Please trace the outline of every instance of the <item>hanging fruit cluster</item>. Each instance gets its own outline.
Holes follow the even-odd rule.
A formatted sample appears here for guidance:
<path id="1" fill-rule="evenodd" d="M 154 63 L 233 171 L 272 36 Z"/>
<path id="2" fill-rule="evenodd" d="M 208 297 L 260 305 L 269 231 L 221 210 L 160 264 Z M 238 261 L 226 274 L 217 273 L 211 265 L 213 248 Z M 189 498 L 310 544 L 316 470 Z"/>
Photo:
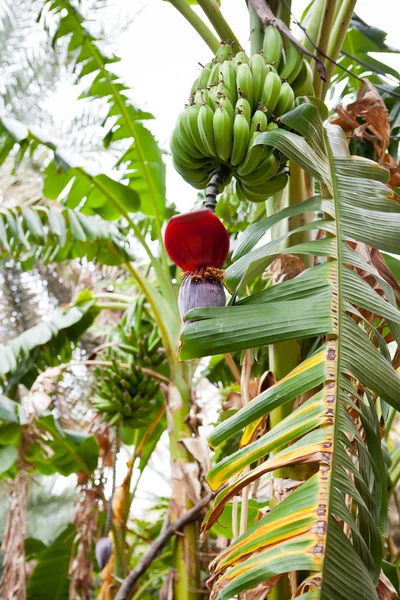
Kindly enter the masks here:
<path id="1" fill-rule="evenodd" d="M 250 57 L 240 50 L 235 56 L 229 44 L 223 43 L 212 62 L 205 66 L 193 85 L 189 103 L 179 117 L 171 138 L 171 149 L 175 168 L 185 180 L 197 189 L 206 189 L 218 168 L 221 176 L 216 179 L 216 193 L 220 192 L 234 174 L 237 192 L 240 199 L 260 202 L 284 188 L 288 177 L 285 171 L 285 160 L 280 153 L 267 146 L 253 144 L 260 133 L 279 127 L 275 119 L 293 108 L 295 97 L 308 94 L 311 90 L 313 74 L 308 62 L 294 45 L 290 45 L 285 53 L 281 36 L 276 28 L 269 26 L 265 31 L 263 51 Z"/>
<path id="2" fill-rule="evenodd" d="M 214 213 L 206 208 L 175 216 L 170 219 L 165 232 L 165 247 L 171 259 L 176 264 L 183 269 L 184 278 L 179 293 L 178 302 L 180 313 L 182 317 L 192 308 L 225 306 L 225 293 L 223 283 L 224 271 L 220 269 L 226 259 L 229 251 L 230 241 L 228 233 L 224 225 Z"/>
<path id="3" fill-rule="evenodd" d="M 150 415 L 159 407 L 160 399 L 158 394 L 159 386 L 156 380 L 142 369 L 159 370 L 160 365 L 166 361 L 157 331 L 154 327 L 153 332 L 147 332 L 140 336 L 135 333 L 124 337 L 119 347 L 125 352 L 118 353 L 118 358 L 114 357 L 111 361 L 111 366 L 100 366 L 94 371 L 95 385 L 94 389 L 95 395 L 92 401 L 95 410 L 103 415 L 103 420 L 108 421 L 110 425 L 122 424 L 134 428 L 139 428 L 144 426 L 148 423 Z M 128 368 L 120 366 L 129 362 Z M 129 360 L 129 354 L 133 355 L 133 360 Z"/>

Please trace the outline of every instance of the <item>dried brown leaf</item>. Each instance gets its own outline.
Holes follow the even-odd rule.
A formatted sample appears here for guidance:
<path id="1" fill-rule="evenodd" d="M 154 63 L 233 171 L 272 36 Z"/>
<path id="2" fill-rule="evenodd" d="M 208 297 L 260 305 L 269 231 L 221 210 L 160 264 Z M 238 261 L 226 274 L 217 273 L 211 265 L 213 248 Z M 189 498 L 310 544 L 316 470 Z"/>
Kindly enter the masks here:
<path id="1" fill-rule="evenodd" d="M 381 572 L 377 587 L 377 592 L 379 600 L 391 600 L 396 597 L 397 597 L 397 593 L 394 587 L 390 581 L 382 571 Z"/>
<path id="2" fill-rule="evenodd" d="M 275 285 L 283 281 L 286 281 L 294 278 L 305 270 L 305 266 L 299 257 L 289 254 L 281 254 L 280 257 L 274 260 L 269 267 L 268 271 L 268 275 L 272 277 L 273 284 Z"/>
<path id="3" fill-rule="evenodd" d="M 347 134 L 363 141 L 368 141 L 373 144 L 378 162 L 383 162 L 390 140 L 390 124 L 389 115 L 384 102 L 376 88 L 366 79 L 365 82 L 360 88 L 356 101 L 348 105 L 346 109 L 339 107 L 336 110 L 337 116 L 331 121 L 341 126 Z"/>

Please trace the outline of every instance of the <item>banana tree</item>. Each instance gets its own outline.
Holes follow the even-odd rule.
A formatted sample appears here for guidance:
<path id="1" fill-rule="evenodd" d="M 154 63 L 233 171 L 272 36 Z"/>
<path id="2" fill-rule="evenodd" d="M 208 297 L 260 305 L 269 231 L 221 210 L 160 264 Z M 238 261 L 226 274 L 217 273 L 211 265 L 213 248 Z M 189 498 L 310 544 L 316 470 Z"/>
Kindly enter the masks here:
<path id="1" fill-rule="evenodd" d="M 206 206 L 214 207 L 216 194 L 233 173 L 239 199 L 258 201 L 273 194 L 273 188 L 255 192 L 257 182 L 249 180 L 246 160 L 260 148 L 273 148 L 289 160 L 289 186 L 278 199 L 269 200 L 268 218 L 256 221 L 239 239 L 226 274 L 226 284 L 232 295 L 228 307 L 191 309 L 187 314 L 180 351 L 181 360 L 245 351 L 242 374 L 242 397 L 246 404 L 234 415 L 222 422 L 208 438 L 214 450 L 241 433 L 240 449 L 219 461 L 206 477 L 217 496 L 203 526 L 204 536 L 223 516 L 238 496 L 242 495 L 241 535 L 211 563 L 210 597 L 225 600 L 254 587 L 267 598 L 376 598 L 396 592 L 380 573 L 387 554 L 381 538 L 387 535 L 388 475 L 383 457 L 380 428 L 388 414 L 387 404 L 397 411 L 400 379 L 392 365 L 388 342 L 398 343 L 400 318 L 393 289 L 366 257 L 365 247 L 395 253 L 399 251 L 400 208 L 389 186 L 389 172 L 373 161 L 350 155 L 346 138 L 340 127 L 323 124 L 329 113 L 323 104 L 356 2 L 314 2 L 309 9 L 305 47 L 318 55 L 319 61 L 312 59 L 313 90 L 308 99 L 299 97 L 293 110 L 280 110 L 281 95 L 271 109 L 279 118 L 269 132 L 257 127 L 241 167 L 235 153 L 236 115 L 233 128 L 233 148 L 223 138 L 230 121 L 219 127 L 220 115 L 213 120 L 215 147 L 206 147 L 212 135 L 205 118 L 206 104 L 217 86 L 217 113 L 226 109 L 225 95 L 232 100 L 235 90 L 228 87 L 228 69 L 220 67 L 221 81 L 214 81 L 212 64 L 205 92 L 201 74 L 193 89 L 193 105 L 178 122 L 172 148 L 177 170 L 190 184 L 206 187 Z M 301 70 L 290 44 L 290 4 L 273 3 L 273 13 L 265 2 L 250 0 L 252 52 L 260 50 L 264 24 L 269 41 L 263 51 L 277 50 L 278 58 L 266 60 L 276 68 L 281 50 L 272 26 L 286 35 L 284 73 L 295 81 Z M 270 474 L 298 479 L 294 491 L 277 504 L 270 498 L 270 512 L 246 531 L 245 504 L 251 489 L 255 493 L 259 480 Z M 247 351 L 267 344 L 270 348 L 270 364 L 278 381 L 249 401 L 244 375 Z M 284 253 L 300 257 L 308 268 L 298 277 L 260 291 L 259 281 L 266 268 Z M 257 76 L 252 68 L 253 88 L 241 79 L 243 68 L 236 63 L 237 93 L 251 101 Z M 217 31 L 223 17 L 214 2 L 199 2 Z M 196 168 L 187 158 L 194 155 L 186 132 L 190 132 L 202 163 Z M 382 293 L 378 294 L 360 275 L 371 275 Z M 199 136 L 191 123 L 190 112 L 198 112 Z M 236 60 L 224 49 L 216 61 Z M 181 10 L 205 41 L 209 37 Z M 271 96 L 261 95 L 261 103 L 267 106 Z M 247 61 L 238 47 L 240 60 L 239 65 Z M 229 165 L 223 173 L 218 161 Z M 198 89 L 201 108 L 196 110 Z M 266 417 L 270 424 L 265 434 Z"/>
<path id="2" fill-rule="evenodd" d="M 251 84 L 244 51 L 214 0 L 198 2 L 216 32 L 216 36 L 185 0 L 170 0 L 221 61 L 231 58 L 241 74 L 237 126 L 242 141 L 230 169 L 226 133 L 230 133 L 228 100 L 239 91 L 226 85 L 232 70 L 227 67 L 220 82 L 218 68 L 205 67 L 217 81 L 196 81 L 186 115 L 201 115 L 202 127 L 192 130 L 192 121 L 181 119 L 171 144 L 176 168 L 187 181 L 206 191 L 205 205 L 213 210 L 218 193 L 235 175 L 237 196 L 249 215 L 249 200 L 260 202 L 252 223 L 238 240 L 225 279 L 232 296 L 228 307 L 192 309 L 182 333 L 181 361 L 245 351 L 240 385 L 245 406 L 218 426 L 209 439 L 215 449 L 242 433 L 240 448 L 214 465 L 207 478 L 212 489 L 219 492 L 204 525 L 205 534 L 229 509 L 235 523 L 238 510 L 237 495 L 242 494 L 240 536 L 212 562 L 211 595 L 222 600 L 261 584 L 269 598 L 375 598 L 385 551 L 381 541 L 387 530 L 387 478 L 380 440 L 381 423 L 388 415 L 387 404 L 398 410 L 399 378 L 391 364 L 388 340 L 398 340 L 399 315 L 393 290 L 360 251 L 364 244 L 391 253 L 398 251 L 399 209 L 387 186 L 388 172 L 373 162 L 350 155 L 341 128 L 323 125 L 328 113 L 323 103 L 356 1 L 314 2 L 309 11 L 306 38 L 301 49 L 290 34 L 290 3 L 266 3 L 250 0 L 251 54 L 270 59 L 269 80 L 276 82 L 279 94 L 257 88 L 266 107 L 281 113 L 272 119 L 263 114 L 245 128 Z M 176 291 L 161 232 L 169 210 L 165 201 L 165 174 L 160 150 L 144 123 L 151 115 L 135 109 L 126 98 L 124 83 L 111 71 L 115 58 L 102 54 L 97 40 L 87 31 L 83 16 L 66 0 L 50 0 L 42 18 L 54 13 L 59 20 L 54 41 L 68 35 L 69 50 L 76 53 L 77 77 L 93 77 L 84 97 L 104 99 L 109 105 L 105 145 L 121 140 L 127 146 L 114 171 L 115 180 L 70 157 L 36 127 L 29 128 L 3 118 L 1 160 L 18 144 L 17 160 L 40 144 L 48 147 L 54 159 L 45 170 L 44 194 L 51 200 L 62 198 L 63 210 L 13 211 L 0 219 L 0 238 L 4 255 L 15 252 L 29 262 L 39 255 L 50 261 L 89 254 L 109 264 L 122 264 L 146 298 L 158 325 L 168 357 L 170 386 L 167 395 L 173 486 L 172 519 L 192 503 L 182 483 L 190 472 L 193 459 L 181 440 L 192 435 L 187 422 L 193 366 L 176 359 L 181 326 Z M 191 523 L 175 541 L 173 566 L 176 571 L 173 596 L 180 599 L 198 597 L 199 579 L 196 527 Z M 268 514 L 248 529 L 245 505 L 267 473 L 296 480 L 295 491 L 278 504 L 271 500 Z M 269 366 L 278 381 L 249 401 L 250 349 L 269 346 Z M 268 288 L 260 275 L 282 253 L 300 257 L 307 269 L 299 276 Z M 146 252 L 156 283 L 136 264 L 123 235 L 133 235 Z M 268 176 L 256 171 L 254 156 L 270 158 Z M 211 92 L 216 94 L 219 138 L 210 127 L 210 110 L 216 109 Z M 121 228 L 100 224 L 94 213 L 108 220 L 122 219 Z M 374 277 L 382 294 L 378 294 L 359 274 Z M 261 180 L 278 186 L 251 192 Z M 249 60 L 252 79 L 260 58 Z M 158 256 L 152 249 L 149 238 L 157 240 Z M 223 202 L 230 204 L 229 186 Z M 196 169 L 187 154 L 198 161 Z"/>

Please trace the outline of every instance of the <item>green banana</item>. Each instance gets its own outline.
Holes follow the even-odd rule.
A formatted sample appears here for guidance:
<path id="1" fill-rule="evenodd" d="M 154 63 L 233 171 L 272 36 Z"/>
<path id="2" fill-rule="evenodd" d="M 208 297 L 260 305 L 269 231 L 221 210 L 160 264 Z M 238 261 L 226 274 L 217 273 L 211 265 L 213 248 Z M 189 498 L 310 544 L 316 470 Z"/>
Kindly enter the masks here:
<path id="1" fill-rule="evenodd" d="M 218 84 L 213 84 L 209 86 L 209 88 L 208 95 L 213 105 L 212 107 L 213 113 L 214 111 L 218 102 Z"/>
<path id="2" fill-rule="evenodd" d="M 251 107 L 253 103 L 253 78 L 251 70 L 249 64 L 243 63 L 238 66 L 236 76 L 236 84 L 238 92 L 241 96 L 245 97 L 249 102 Z"/>
<path id="3" fill-rule="evenodd" d="M 260 109 L 254 113 L 251 121 L 250 130 L 251 136 L 254 132 L 259 131 L 261 132 L 266 131 L 268 124 L 268 120 L 266 115 L 264 111 Z"/>
<path id="4" fill-rule="evenodd" d="M 212 169 L 211 163 L 208 168 L 209 169 L 204 168 L 200 169 L 187 168 L 174 157 L 173 158 L 173 163 L 174 167 L 177 171 L 187 182 L 191 184 L 198 189 L 203 189 L 207 185 L 209 178 L 209 174 Z M 137 387 L 137 390 L 140 391 L 141 382 Z"/>
<path id="5" fill-rule="evenodd" d="M 233 124 L 235 116 L 235 111 L 232 103 L 226 95 L 222 95 L 219 100 L 219 104 L 226 110 L 230 117 L 232 124 Z"/>
<path id="6" fill-rule="evenodd" d="M 280 162 L 275 155 L 271 152 L 261 163 L 253 172 L 246 176 L 241 176 L 241 181 L 243 185 L 250 188 L 254 186 L 262 185 L 263 184 L 276 174 L 280 166 Z"/>
<path id="7" fill-rule="evenodd" d="M 205 158 L 201 159 L 194 158 L 186 153 L 183 149 L 179 142 L 179 136 L 174 135 L 175 131 L 171 137 L 170 145 L 173 157 L 183 166 L 190 169 L 199 169 L 205 166 L 209 162 L 209 158 Z"/>
<path id="8" fill-rule="evenodd" d="M 282 79 L 286 79 L 290 83 L 292 83 L 299 73 L 303 63 L 303 55 L 294 44 L 290 44 L 287 50 L 286 58 L 286 62 L 284 66 L 280 71 L 280 75 Z"/>
<path id="9" fill-rule="evenodd" d="M 225 162 L 229 161 L 232 149 L 232 131 L 231 120 L 226 110 L 220 106 L 218 106 L 213 116 L 213 126 L 214 136 L 218 157 Z"/>
<path id="10" fill-rule="evenodd" d="M 248 175 L 258 167 L 265 154 L 264 155 L 265 150 L 263 145 L 259 145 L 253 146 L 253 144 L 257 138 L 260 134 L 260 132 L 255 132 L 250 138 L 250 139 L 246 156 L 244 160 L 238 168 L 238 172 L 239 178 L 244 175 Z"/>
<path id="11" fill-rule="evenodd" d="M 272 65 L 268 63 L 266 63 L 265 66 L 265 76 L 271 71 L 275 73 L 277 73 L 278 72 L 276 68 Z"/>
<path id="12" fill-rule="evenodd" d="M 239 99 L 236 103 L 235 108 L 235 112 L 239 113 L 244 113 L 244 114 L 250 126 L 252 110 L 249 101 L 245 98 L 239 98 Z"/>
<path id="13" fill-rule="evenodd" d="M 203 104 L 203 100 L 202 89 L 200 88 L 198 88 L 194 96 L 194 102 L 197 106 L 201 106 Z"/>
<path id="14" fill-rule="evenodd" d="M 312 87 L 313 79 L 313 72 L 311 67 L 308 61 L 304 58 L 300 71 L 296 78 L 291 85 L 294 92 L 295 96 L 300 96 L 307 95 Z"/>
<path id="15" fill-rule="evenodd" d="M 220 65 L 221 64 L 217 63 L 212 66 L 209 78 L 207 82 L 207 87 L 209 87 L 212 85 L 217 85 L 219 81 L 220 77 Z"/>
<path id="16" fill-rule="evenodd" d="M 272 71 L 267 74 L 265 78 L 263 91 L 261 101 L 262 105 L 267 109 L 269 115 L 273 113 L 276 106 L 279 100 L 282 84 L 280 76 Z"/>
<path id="17" fill-rule="evenodd" d="M 267 127 L 267 131 L 272 131 L 270 130 L 278 129 L 278 127 L 277 123 L 273 122 L 269 123 Z"/>
<path id="18" fill-rule="evenodd" d="M 226 88 L 229 92 L 228 97 L 230 97 L 233 103 L 234 101 L 235 103 L 237 94 L 236 89 L 236 73 L 231 61 L 224 61 L 220 66 L 220 71 L 221 79 Z"/>
<path id="19" fill-rule="evenodd" d="M 247 119 L 243 113 L 240 113 L 236 115 L 233 126 L 233 143 L 232 152 L 231 156 L 230 161 L 233 166 L 239 165 L 244 159 L 246 155 L 249 141 L 249 125 Z"/>
<path id="20" fill-rule="evenodd" d="M 282 39 L 280 33 L 274 26 L 270 25 L 265 30 L 263 44 L 263 52 L 265 61 L 273 65 L 278 69 L 281 59 L 283 47 Z"/>
<path id="21" fill-rule="evenodd" d="M 233 105 L 234 104 L 236 100 L 236 91 L 232 96 L 231 91 L 228 87 L 227 87 L 223 81 L 220 81 L 217 87 L 217 98 L 219 98 L 222 96 L 227 96 Z"/>
<path id="22" fill-rule="evenodd" d="M 243 63 L 249 64 L 249 59 L 245 52 L 241 51 L 235 55 L 235 56 L 233 60 L 233 66 L 237 69 L 238 66 Z"/>
<path id="23" fill-rule="evenodd" d="M 196 93 L 199 83 L 199 76 L 193 83 L 191 89 L 191 96 L 194 96 L 195 92 Z"/>
<path id="24" fill-rule="evenodd" d="M 239 199 L 240 200 L 245 202 L 250 201 L 257 202 L 261 202 L 265 200 L 265 198 L 263 194 L 258 194 L 250 191 L 241 184 L 240 180 L 236 180 L 236 192 Z"/>
<path id="25" fill-rule="evenodd" d="M 221 62 L 227 60 L 229 60 L 233 55 L 233 51 L 231 45 L 222 41 L 220 47 L 217 52 L 214 59 L 214 62 Z"/>
<path id="26" fill-rule="evenodd" d="M 209 78 L 211 74 L 211 68 L 205 66 L 202 70 L 198 79 L 198 87 L 202 88 L 206 88 L 207 87 Z"/>
<path id="27" fill-rule="evenodd" d="M 257 196 L 261 196 L 264 200 L 269 197 L 274 195 L 279 192 L 285 188 L 289 177 L 285 174 L 281 174 L 271 178 L 262 184 L 258 186 L 253 186 L 250 188 L 245 185 L 241 183 L 244 192 L 248 197 L 248 199 L 256 202 L 261 200 L 252 199 L 253 194 Z"/>
<path id="28" fill-rule="evenodd" d="M 183 112 L 178 117 L 175 129 L 179 143 L 182 148 L 188 155 L 199 159 L 203 158 L 202 154 L 194 145 L 191 138 L 186 134 L 183 124 Z"/>
<path id="29" fill-rule="evenodd" d="M 213 117 L 215 113 L 213 111 L 208 105 L 204 104 L 200 108 L 198 116 L 198 126 L 201 140 L 206 149 L 208 154 L 213 157 L 217 157 L 217 152 L 214 138 L 213 125 Z"/>
<path id="30" fill-rule="evenodd" d="M 116 413 L 109 421 L 109 425 L 112 426 L 116 425 L 123 417 L 121 413 Z"/>
<path id="31" fill-rule="evenodd" d="M 258 103 L 261 101 L 261 97 L 263 90 L 265 75 L 265 62 L 263 58 L 260 54 L 253 54 L 250 59 L 250 67 L 253 79 L 253 109 L 256 110 Z"/>
<path id="32" fill-rule="evenodd" d="M 279 98 L 275 108 L 274 113 L 277 116 L 284 114 L 293 108 L 294 100 L 295 99 L 293 90 L 288 82 L 284 82 L 281 87 Z"/>

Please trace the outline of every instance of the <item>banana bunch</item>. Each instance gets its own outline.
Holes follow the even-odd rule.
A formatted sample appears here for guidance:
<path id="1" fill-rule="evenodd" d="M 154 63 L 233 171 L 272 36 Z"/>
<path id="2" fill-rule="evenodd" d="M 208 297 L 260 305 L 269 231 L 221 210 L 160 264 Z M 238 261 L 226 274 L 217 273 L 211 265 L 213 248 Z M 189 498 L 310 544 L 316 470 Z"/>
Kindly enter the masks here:
<path id="1" fill-rule="evenodd" d="M 103 420 L 108 421 L 110 425 L 122 424 L 134 428 L 139 428 L 147 425 L 150 415 L 160 406 L 160 398 L 158 394 L 159 386 L 156 380 L 143 371 L 143 367 L 155 370 L 160 368 L 165 360 L 165 354 L 162 350 L 161 341 L 155 328 L 151 333 L 147 332 L 139 338 L 134 331 L 131 336 L 125 332 L 121 336 L 122 342 L 119 346 L 118 356 L 111 357 L 111 366 L 101 366 L 94 371 L 95 384 L 94 389 L 95 395 L 92 401 L 93 406 L 96 411 L 103 414 Z M 129 368 L 120 366 L 127 363 L 127 355 L 131 355 L 135 358 L 129 362 Z"/>
<path id="2" fill-rule="evenodd" d="M 277 118 L 293 108 L 296 95 L 308 92 L 312 83 L 312 72 L 308 63 L 293 45 L 289 47 L 286 55 L 283 46 L 281 35 L 273 26 L 265 30 L 264 51 L 249 58 L 242 50 L 235 55 L 230 44 L 223 42 L 212 62 L 206 64 L 193 84 L 189 101 L 185 109 L 179 116 L 171 138 L 171 148 L 174 167 L 185 180 L 197 189 L 205 189 L 216 169 L 222 165 L 228 168 L 230 174 L 219 191 L 235 176 L 236 188 L 239 199 L 260 202 L 282 190 L 286 185 L 288 178 L 285 160 L 278 151 L 264 145 L 253 145 L 261 133 L 279 127 Z"/>

